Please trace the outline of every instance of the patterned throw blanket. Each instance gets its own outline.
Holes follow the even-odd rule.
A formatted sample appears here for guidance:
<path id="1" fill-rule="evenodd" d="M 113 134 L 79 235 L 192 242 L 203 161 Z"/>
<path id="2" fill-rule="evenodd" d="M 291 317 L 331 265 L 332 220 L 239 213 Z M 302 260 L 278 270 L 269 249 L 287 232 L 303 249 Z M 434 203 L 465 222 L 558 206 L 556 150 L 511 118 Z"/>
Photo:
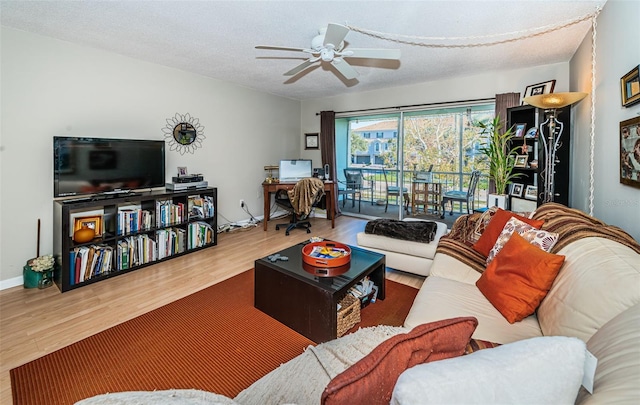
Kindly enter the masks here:
<path id="1" fill-rule="evenodd" d="M 312 205 L 318 202 L 324 193 L 324 184 L 319 178 L 305 178 L 297 182 L 295 187 L 287 192 L 293 208 L 296 213 L 301 216 L 308 216 L 312 209 Z"/>
<path id="2" fill-rule="evenodd" d="M 430 221 L 403 221 L 399 220 L 382 218 L 370 221 L 365 225 L 365 233 L 379 235 L 399 239 L 418 242 L 429 243 L 434 240 L 437 228 L 437 223 Z"/>
<path id="3" fill-rule="evenodd" d="M 546 203 L 538 208 L 531 218 L 546 221 L 541 229 L 559 234 L 559 238 L 551 253 L 556 253 L 569 244 L 585 237 L 600 237 L 612 240 L 629 247 L 640 255 L 640 244 L 627 233 L 618 227 L 607 224 L 576 209 L 569 208 L 558 203 Z M 476 213 L 462 216 L 456 220 L 450 232 L 440 239 L 436 253 L 443 253 L 453 257 L 481 273 L 486 269 L 486 257 L 474 250 L 472 246 L 477 240 L 478 236 L 489 221 L 496 209 L 491 209 L 485 213 Z"/>

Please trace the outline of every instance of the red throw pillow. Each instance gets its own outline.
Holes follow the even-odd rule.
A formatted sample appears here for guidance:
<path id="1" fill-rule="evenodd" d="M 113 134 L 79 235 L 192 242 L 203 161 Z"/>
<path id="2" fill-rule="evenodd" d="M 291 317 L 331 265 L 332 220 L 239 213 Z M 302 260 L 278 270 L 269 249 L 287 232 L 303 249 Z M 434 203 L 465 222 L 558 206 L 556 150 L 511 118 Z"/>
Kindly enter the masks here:
<path id="1" fill-rule="evenodd" d="M 499 312 L 511 323 L 520 321 L 534 312 L 551 287 L 565 260 L 565 256 L 548 253 L 531 244 L 515 232 L 502 249 L 488 266 L 476 283 L 477 287 Z"/>
<path id="2" fill-rule="evenodd" d="M 474 250 L 484 255 L 485 257 L 488 256 L 502 230 L 509 219 L 514 217 L 538 229 L 544 224 L 544 220 L 536 220 L 527 218 L 506 210 L 498 209 L 483 232 L 478 241 L 472 246 Z"/>
<path id="3" fill-rule="evenodd" d="M 393 390 L 398 378 L 403 371 L 418 364 L 464 355 L 466 347 L 478 322 L 475 317 L 462 317 L 434 322 L 417 326 L 408 333 L 397 335 L 381 343 L 373 351 L 331 380 L 323 392 L 321 401 L 322 405 L 339 404 L 389 404 Z"/>

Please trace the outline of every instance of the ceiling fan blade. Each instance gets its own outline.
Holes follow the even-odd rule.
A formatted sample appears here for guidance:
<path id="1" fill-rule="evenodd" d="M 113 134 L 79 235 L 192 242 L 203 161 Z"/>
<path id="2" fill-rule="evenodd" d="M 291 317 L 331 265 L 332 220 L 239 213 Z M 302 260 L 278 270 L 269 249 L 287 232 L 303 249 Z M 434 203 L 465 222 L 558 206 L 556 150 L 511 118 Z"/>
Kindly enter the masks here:
<path id="1" fill-rule="evenodd" d="M 282 46 L 255 46 L 256 49 L 260 49 L 277 50 L 296 51 L 300 51 L 303 52 L 310 51 L 305 48 L 282 47 L 280 47 Z"/>
<path id="2" fill-rule="evenodd" d="M 336 49 L 344 39 L 349 32 L 348 28 L 339 24 L 329 23 L 327 27 L 323 44 L 326 46 L 331 43 Z"/>
<path id="3" fill-rule="evenodd" d="M 354 48 L 349 48 L 348 50 L 341 52 L 341 56 L 345 57 L 362 58 L 381 59 L 400 60 L 400 49 L 376 49 Z"/>
<path id="4" fill-rule="evenodd" d="M 316 58 L 307 60 L 284 74 L 286 76 L 292 76 L 302 71 L 314 63 L 319 59 Z"/>
<path id="5" fill-rule="evenodd" d="M 337 58 L 339 59 L 334 59 L 331 63 L 338 71 L 343 76 L 348 80 L 355 79 L 358 75 L 357 71 L 343 59 Z"/>

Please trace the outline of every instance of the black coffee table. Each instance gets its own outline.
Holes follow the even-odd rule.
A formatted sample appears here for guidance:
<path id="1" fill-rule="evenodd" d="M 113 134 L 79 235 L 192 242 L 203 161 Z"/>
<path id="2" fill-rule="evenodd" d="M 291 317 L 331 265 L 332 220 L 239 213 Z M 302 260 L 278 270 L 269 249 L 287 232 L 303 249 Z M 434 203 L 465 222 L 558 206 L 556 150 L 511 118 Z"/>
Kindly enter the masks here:
<path id="1" fill-rule="evenodd" d="M 385 255 L 351 246 L 351 261 L 348 269 L 342 274 L 335 277 L 324 277 L 315 275 L 316 270 L 321 273 L 326 269 L 303 268 L 302 255 L 302 248 L 307 242 L 293 246 L 276 253 L 289 257 L 288 261 L 270 261 L 265 257 L 255 261 L 255 281 L 254 306 L 270 316 L 317 343 L 320 343 L 337 338 L 337 305 L 352 286 L 368 275 L 378 288 L 377 299 L 385 300 Z"/>

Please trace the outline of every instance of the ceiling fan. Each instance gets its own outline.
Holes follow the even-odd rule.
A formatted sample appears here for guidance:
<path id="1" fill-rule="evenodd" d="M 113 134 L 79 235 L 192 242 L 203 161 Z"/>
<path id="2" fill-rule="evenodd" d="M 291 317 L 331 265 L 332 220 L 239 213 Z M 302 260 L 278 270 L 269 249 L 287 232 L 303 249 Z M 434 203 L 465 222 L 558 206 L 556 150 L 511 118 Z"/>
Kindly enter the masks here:
<path id="1" fill-rule="evenodd" d="M 376 49 L 354 48 L 345 49 L 344 39 L 350 30 L 345 26 L 333 23 L 329 23 L 327 28 L 321 28 L 318 35 L 312 39 L 310 48 L 299 48 L 275 46 L 256 46 L 255 49 L 261 49 L 295 51 L 305 52 L 311 55 L 307 60 L 284 74 L 286 76 L 292 76 L 297 74 L 317 62 L 327 62 L 334 66 L 338 72 L 348 80 L 355 79 L 358 75 L 357 71 L 344 59 L 347 58 L 361 58 L 400 60 L 400 49 Z"/>

